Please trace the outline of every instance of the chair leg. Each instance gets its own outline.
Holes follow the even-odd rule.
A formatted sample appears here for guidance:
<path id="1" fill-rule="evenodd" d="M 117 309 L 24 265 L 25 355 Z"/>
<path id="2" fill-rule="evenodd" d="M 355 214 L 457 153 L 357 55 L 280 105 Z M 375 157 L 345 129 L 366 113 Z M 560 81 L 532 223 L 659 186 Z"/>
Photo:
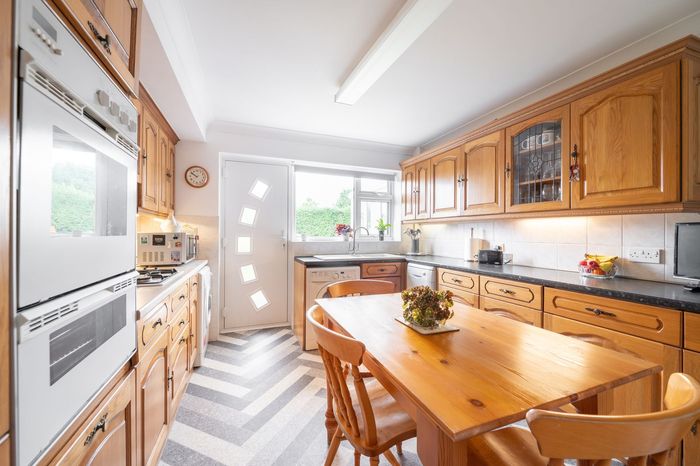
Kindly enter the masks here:
<path id="1" fill-rule="evenodd" d="M 399 462 L 392 452 L 390 451 L 392 450 L 385 450 L 384 454 L 387 460 L 394 466 L 401 466 Z"/>
<path id="2" fill-rule="evenodd" d="M 403 455 L 402 444 L 402 442 L 398 442 L 396 445 L 396 449 L 398 454 L 401 455 Z"/>
<path id="3" fill-rule="evenodd" d="M 360 466 L 361 455 L 359 451 L 355 450 L 354 453 L 354 466 Z"/>
<path id="4" fill-rule="evenodd" d="M 370 458 L 370 466 L 378 466 L 379 464 L 379 458 L 375 456 Z"/>
<path id="5" fill-rule="evenodd" d="M 329 466 L 331 465 L 337 453 L 342 436 L 340 428 L 336 428 L 336 430 L 332 438 L 327 455 L 324 465 Z"/>

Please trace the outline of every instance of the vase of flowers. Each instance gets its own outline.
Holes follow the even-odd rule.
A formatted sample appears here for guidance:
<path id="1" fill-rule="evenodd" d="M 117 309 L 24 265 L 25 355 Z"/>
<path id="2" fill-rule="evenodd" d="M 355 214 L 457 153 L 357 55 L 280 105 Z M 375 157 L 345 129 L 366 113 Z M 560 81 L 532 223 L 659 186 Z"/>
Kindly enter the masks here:
<path id="1" fill-rule="evenodd" d="M 409 323 L 418 326 L 426 328 L 435 328 L 444 326 L 446 321 L 454 316 L 452 309 L 454 304 L 453 299 L 453 293 L 450 291 L 437 291 L 427 286 L 418 286 L 405 290 L 401 293 L 403 303 L 402 307 L 404 320 Z"/>
<path id="2" fill-rule="evenodd" d="M 391 226 L 391 224 L 385 223 L 383 219 L 384 218 L 379 218 L 376 227 L 378 231 L 379 235 L 379 241 L 384 241 L 384 237 L 385 233 Z"/>
<path id="3" fill-rule="evenodd" d="M 352 232 L 352 229 L 350 225 L 344 224 L 336 224 L 335 228 L 335 232 L 337 236 L 343 236 L 344 241 L 349 241 L 349 237 Z"/>

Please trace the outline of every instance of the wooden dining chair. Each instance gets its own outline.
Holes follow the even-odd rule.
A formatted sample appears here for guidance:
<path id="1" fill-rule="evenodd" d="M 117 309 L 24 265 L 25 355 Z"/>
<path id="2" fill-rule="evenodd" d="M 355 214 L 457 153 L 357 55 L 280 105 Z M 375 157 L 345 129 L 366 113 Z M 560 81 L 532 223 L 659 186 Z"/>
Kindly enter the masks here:
<path id="1" fill-rule="evenodd" d="M 331 441 L 325 463 L 326 466 L 331 465 L 342 440 L 348 440 L 355 450 L 355 465 L 360 465 L 360 456 L 364 455 L 370 457 L 370 465 L 379 465 L 379 455 L 384 455 L 392 465 L 399 466 L 399 462 L 390 450 L 391 446 L 397 446 L 397 451 L 401 454 L 401 442 L 416 436 L 416 424 L 376 379 L 365 381 L 371 375 L 360 371 L 359 367 L 362 363 L 365 351 L 365 347 L 363 343 L 335 332 L 323 325 L 323 313 L 319 306 L 313 306 L 307 313 L 307 320 L 317 337 L 319 351 L 323 361 L 329 388 L 332 398 L 335 417 L 338 425 Z M 352 389 L 348 384 L 349 375 L 352 379 Z"/>
<path id="2" fill-rule="evenodd" d="M 470 440 L 468 450 L 468 465 L 496 466 L 531 465 L 563 466 L 565 458 L 587 461 L 596 466 L 610 466 L 613 459 L 626 459 L 627 466 L 663 466 L 668 463 L 671 452 L 700 417 L 700 384 L 687 374 L 675 373 L 670 376 L 664 401 L 667 410 L 644 414 L 609 416 L 589 415 L 533 409 L 526 415 L 532 434 L 518 427 L 508 427 L 488 433 Z"/>
<path id="3" fill-rule="evenodd" d="M 367 279 L 363 280 L 348 280 L 337 282 L 331 285 L 329 285 L 327 290 L 331 298 L 362 295 L 389 294 L 395 292 L 394 283 L 389 281 L 379 280 L 372 280 Z"/>

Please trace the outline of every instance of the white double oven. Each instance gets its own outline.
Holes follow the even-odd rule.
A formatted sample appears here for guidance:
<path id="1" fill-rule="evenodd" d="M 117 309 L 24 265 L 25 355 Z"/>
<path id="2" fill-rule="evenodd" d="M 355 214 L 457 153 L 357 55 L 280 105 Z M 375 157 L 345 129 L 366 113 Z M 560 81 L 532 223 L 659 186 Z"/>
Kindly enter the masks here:
<path id="1" fill-rule="evenodd" d="M 19 145 L 14 159 L 16 239 L 15 244 L 15 358 L 16 456 L 19 465 L 32 464 L 135 351 L 135 233 L 137 157 L 137 112 L 131 102 L 110 80 L 42 0 L 24 0 L 18 3 L 19 71 Z"/>

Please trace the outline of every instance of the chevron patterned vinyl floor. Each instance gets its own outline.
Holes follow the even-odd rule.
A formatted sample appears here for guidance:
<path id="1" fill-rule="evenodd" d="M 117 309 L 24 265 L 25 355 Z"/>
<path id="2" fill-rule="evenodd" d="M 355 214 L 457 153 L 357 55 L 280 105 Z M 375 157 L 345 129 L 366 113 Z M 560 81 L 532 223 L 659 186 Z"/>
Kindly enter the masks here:
<path id="1" fill-rule="evenodd" d="M 210 342 L 203 366 L 195 370 L 182 401 L 161 458 L 160 466 L 201 465 L 304 465 L 315 466 L 323 464 L 327 449 L 324 421 L 326 397 L 323 367 L 317 352 L 302 352 L 290 328 L 275 328 L 243 333 L 227 334 L 219 342 Z M 404 443 L 404 456 L 399 458 L 403 465 L 420 465 L 415 449 L 415 441 Z M 353 465 L 353 450 L 344 441 L 333 465 Z M 363 457 L 363 464 L 369 464 L 368 459 Z M 382 464 L 389 464 L 383 459 Z"/>

